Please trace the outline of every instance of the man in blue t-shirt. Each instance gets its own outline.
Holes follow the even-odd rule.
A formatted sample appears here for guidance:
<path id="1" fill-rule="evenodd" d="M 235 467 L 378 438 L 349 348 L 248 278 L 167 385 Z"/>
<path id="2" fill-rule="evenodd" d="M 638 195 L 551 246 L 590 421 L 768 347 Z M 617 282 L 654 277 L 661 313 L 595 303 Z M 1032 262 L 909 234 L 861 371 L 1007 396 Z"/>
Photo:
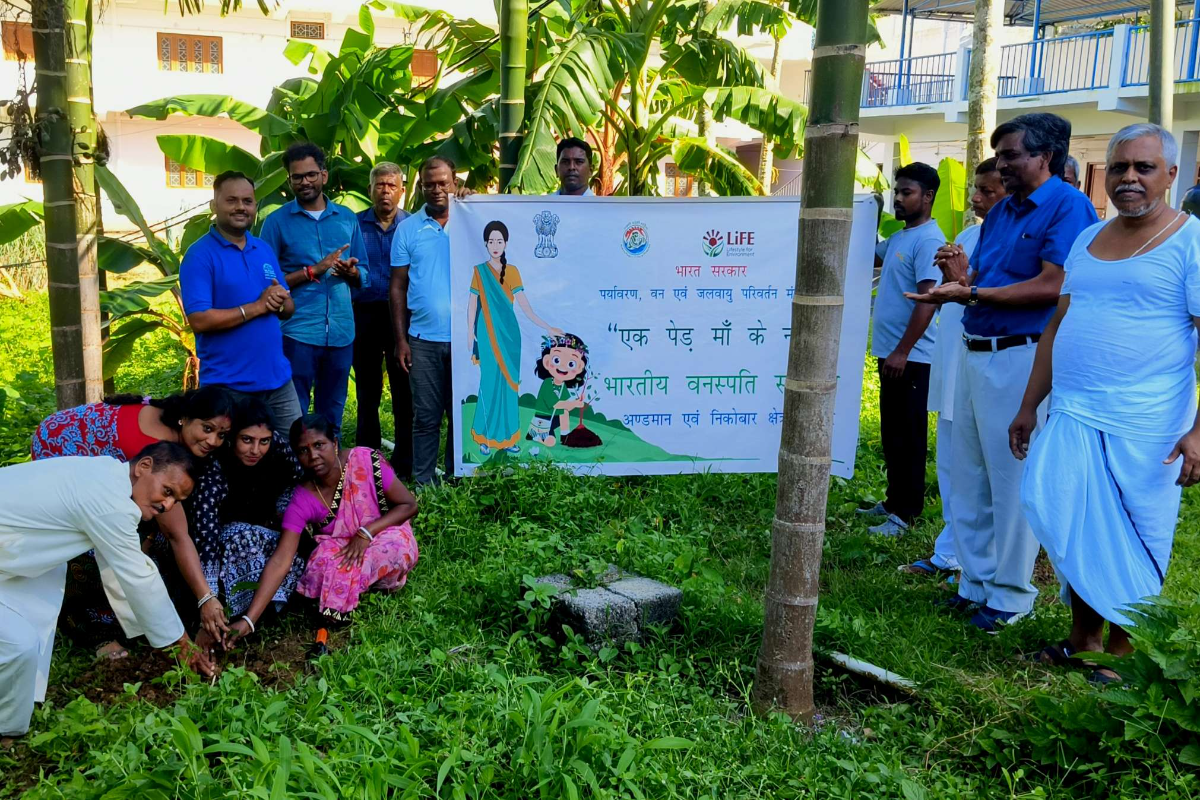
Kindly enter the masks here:
<path id="1" fill-rule="evenodd" d="M 937 307 L 908 300 L 904 293 L 921 293 L 933 290 L 942 275 L 933 258 L 946 239 L 932 216 L 932 207 L 941 182 L 936 170 L 927 164 L 914 162 L 901 167 L 895 174 L 894 207 L 895 217 L 906 225 L 887 240 L 872 322 L 872 355 L 877 358 L 880 378 L 880 427 L 887 477 L 887 499 L 862 513 L 885 518 L 870 532 L 893 536 L 902 534 L 923 510 L 928 436 L 927 402 L 936 328 L 929 327 Z"/>
<path id="2" fill-rule="evenodd" d="M 990 633 L 1031 613 L 1037 593 L 1031 578 L 1039 547 L 1020 505 L 1021 464 L 1009 449 L 1008 425 L 1020 408 L 1039 339 L 1056 306 L 1064 277 L 1063 264 L 1077 236 L 1098 219 L 1089 198 L 1061 180 L 1071 133 L 1070 122 L 1050 113 L 1021 115 L 997 127 L 990 139 L 1008 196 L 987 213 L 969 269 L 972 277 L 948 283 L 912 299 L 933 303 L 956 302 L 966 304 L 963 321 L 966 352 L 955 389 L 951 517 L 962 574 L 953 607 L 972 614 L 971 624 Z M 968 275 L 968 263 L 960 245 L 949 245 L 939 252 L 938 260 L 948 274 Z"/>
<path id="3" fill-rule="evenodd" d="M 413 408 L 413 478 L 417 485 L 427 485 L 435 480 L 442 417 L 447 419 L 446 446 L 446 473 L 451 474 L 454 448 L 450 358 L 451 318 L 449 235 L 446 228 L 450 218 L 451 204 L 458 188 L 453 161 L 434 155 L 422 164 L 419 173 L 425 203 L 422 208 L 399 224 L 392 244 L 389 294 L 395 328 L 397 353 L 401 366 L 409 373 Z"/>
<path id="4" fill-rule="evenodd" d="M 302 412 L 292 384 L 291 368 L 284 355 L 280 322 L 294 314 L 295 306 L 274 252 L 261 240 L 248 233 L 256 217 L 257 206 L 253 182 L 240 172 L 228 171 L 215 177 L 211 207 L 216 219 L 212 228 L 187 249 L 180 268 L 180 287 L 185 313 L 196 338 L 201 385 L 222 385 L 237 394 L 258 396 L 268 404 L 275 429 L 285 434 Z"/>

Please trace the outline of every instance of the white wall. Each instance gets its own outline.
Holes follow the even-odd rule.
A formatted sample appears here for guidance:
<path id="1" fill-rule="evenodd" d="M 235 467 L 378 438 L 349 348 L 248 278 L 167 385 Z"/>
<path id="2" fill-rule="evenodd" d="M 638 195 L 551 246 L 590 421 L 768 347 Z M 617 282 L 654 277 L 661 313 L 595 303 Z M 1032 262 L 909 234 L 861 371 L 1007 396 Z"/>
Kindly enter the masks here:
<path id="1" fill-rule="evenodd" d="M 209 200 L 211 190 L 168 188 L 163 156 L 154 137 L 161 134 L 208 135 L 258 154 L 259 136 L 232 121 L 175 116 L 163 121 L 130 118 L 124 110 L 140 104 L 176 94 L 224 94 L 260 107 L 266 106 L 274 86 L 288 79 L 309 74 L 283 57 L 292 19 L 324 22 L 326 38 L 316 45 L 336 53 L 347 28 L 357 25 L 358 0 L 284 0 L 270 16 L 264 17 L 253 0 L 247 0 L 242 11 L 222 19 L 214 10 L 214 1 L 203 14 L 181 18 L 170 1 L 165 14 L 162 0 L 110 0 L 97 20 L 94 37 L 93 81 L 95 109 L 111 145 L 109 165 L 126 185 L 152 224 Z M 180 31 L 222 38 L 222 74 L 163 71 L 158 68 L 157 34 Z M 417 26 L 377 11 L 375 41 L 382 46 L 414 41 L 424 45 L 428 33 L 417 39 Z M 459 18 L 472 18 L 494 27 L 495 11 L 491 0 L 441 0 L 436 6 Z M 18 177 L 0 183 L 0 205 L 28 197 L 41 200 L 41 186 Z M 19 72 L 18 63 L 0 60 L 0 97 L 9 98 L 15 94 Z M 127 230 L 130 225 L 105 201 L 102 212 L 106 230 Z M 32 63 L 25 68 L 32 81 Z"/>

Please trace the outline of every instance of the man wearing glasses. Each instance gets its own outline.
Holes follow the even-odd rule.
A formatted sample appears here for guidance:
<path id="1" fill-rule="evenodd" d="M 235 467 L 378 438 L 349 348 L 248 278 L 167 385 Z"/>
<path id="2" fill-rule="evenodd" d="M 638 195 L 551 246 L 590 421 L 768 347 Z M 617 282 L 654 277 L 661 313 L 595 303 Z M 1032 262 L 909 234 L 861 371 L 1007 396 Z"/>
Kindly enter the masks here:
<path id="1" fill-rule="evenodd" d="M 368 286 L 367 254 L 356 215 L 349 209 L 329 201 L 323 191 L 328 179 L 324 153 L 314 143 L 296 143 L 284 151 L 283 162 L 295 198 L 272 213 L 263 224 L 261 237 L 276 253 L 295 303 L 295 314 L 282 325 L 284 352 L 292 367 L 293 382 L 302 408 L 306 413 L 312 398 L 316 413 L 325 417 L 340 431 L 353 356 L 355 328 L 350 289 Z"/>

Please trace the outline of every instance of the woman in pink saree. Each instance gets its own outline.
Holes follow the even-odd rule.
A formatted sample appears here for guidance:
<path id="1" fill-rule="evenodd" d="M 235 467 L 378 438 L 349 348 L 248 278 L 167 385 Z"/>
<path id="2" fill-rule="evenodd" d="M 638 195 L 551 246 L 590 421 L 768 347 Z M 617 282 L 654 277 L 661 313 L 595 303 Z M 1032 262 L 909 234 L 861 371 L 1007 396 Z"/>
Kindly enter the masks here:
<path id="1" fill-rule="evenodd" d="M 311 525 L 317 542 L 295 591 L 317 601 L 320 614 L 333 621 L 345 621 L 367 590 L 393 591 L 402 587 L 419 557 L 411 522 L 417 512 L 417 502 L 379 453 L 368 448 L 340 449 L 333 428 L 323 417 L 313 415 L 294 422 L 290 434 L 293 449 L 308 477 L 297 487 L 282 520 L 283 533 L 276 551 L 269 561 L 247 615 L 233 624 L 239 636 L 254 632 L 254 623 L 273 595 L 295 553 L 302 532 Z"/>

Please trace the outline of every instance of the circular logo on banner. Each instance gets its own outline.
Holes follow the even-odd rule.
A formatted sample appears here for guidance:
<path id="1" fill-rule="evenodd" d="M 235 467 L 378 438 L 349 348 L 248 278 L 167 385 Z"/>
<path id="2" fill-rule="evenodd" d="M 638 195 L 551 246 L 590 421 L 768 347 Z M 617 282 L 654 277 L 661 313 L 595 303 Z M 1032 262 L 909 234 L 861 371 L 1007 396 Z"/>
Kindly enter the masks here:
<path id="1" fill-rule="evenodd" d="M 636 257 L 644 255 L 648 251 L 649 243 L 647 228 L 642 222 L 633 221 L 626 226 L 623 236 L 623 248 L 627 255 Z"/>
<path id="2" fill-rule="evenodd" d="M 711 257 L 716 257 L 720 255 L 724 248 L 724 242 L 722 234 L 714 230 L 708 230 L 703 237 L 703 250 L 706 256 Z"/>

